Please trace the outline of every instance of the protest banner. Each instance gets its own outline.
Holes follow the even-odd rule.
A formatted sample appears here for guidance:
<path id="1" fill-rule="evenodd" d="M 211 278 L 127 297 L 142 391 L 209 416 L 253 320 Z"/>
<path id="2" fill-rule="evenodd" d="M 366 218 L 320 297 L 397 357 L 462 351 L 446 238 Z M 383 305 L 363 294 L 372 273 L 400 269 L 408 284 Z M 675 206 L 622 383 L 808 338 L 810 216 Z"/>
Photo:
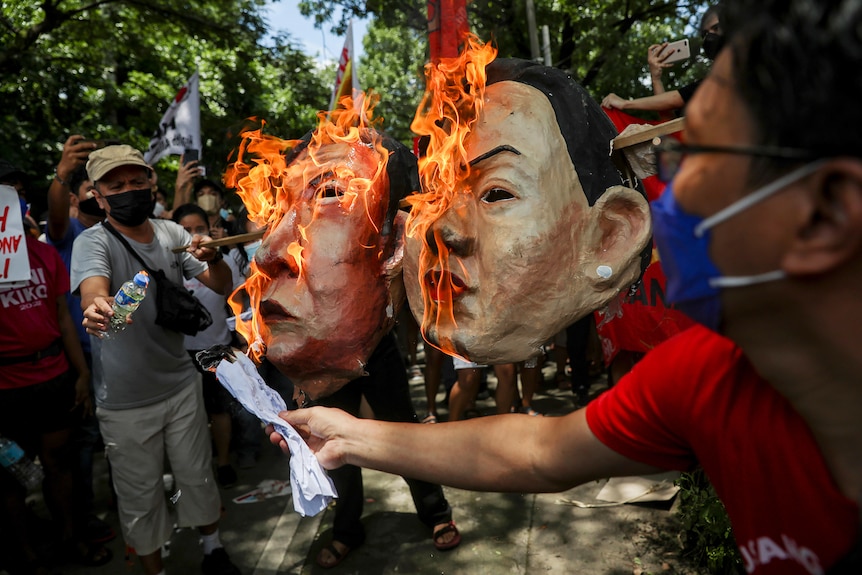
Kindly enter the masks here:
<path id="1" fill-rule="evenodd" d="M 7 185 L 0 185 L 0 288 L 16 287 L 18 282 L 29 282 L 30 276 L 30 270 L 29 261 L 19 197 L 15 188 Z"/>
<path id="2" fill-rule="evenodd" d="M 148 150 L 144 153 L 144 159 L 148 164 L 153 165 L 166 155 L 182 155 L 186 148 L 201 151 L 199 78 L 197 70 L 189 80 L 177 93 L 161 120 L 150 142 Z"/>

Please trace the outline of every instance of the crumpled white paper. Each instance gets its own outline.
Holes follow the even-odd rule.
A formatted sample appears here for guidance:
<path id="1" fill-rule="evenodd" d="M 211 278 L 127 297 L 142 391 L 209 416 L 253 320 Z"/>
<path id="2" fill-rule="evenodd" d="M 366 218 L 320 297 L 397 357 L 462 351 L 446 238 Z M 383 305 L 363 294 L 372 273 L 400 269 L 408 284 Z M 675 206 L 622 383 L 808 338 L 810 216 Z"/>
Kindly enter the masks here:
<path id="1" fill-rule="evenodd" d="M 278 417 L 278 413 L 286 409 L 286 405 L 282 397 L 264 382 L 252 361 L 243 354 L 237 352 L 234 363 L 223 358 L 217 366 L 216 375 L 219 382 L 247 409 L 262 421 L 273 425 L 277 432 L 283 436 L 289 447 L 291 455 L 289 462 L 291 488 L 295 510 L 303 516 L 314 515 L 325 509 L 337 494 L 332 481 L 297 431 Z"/>

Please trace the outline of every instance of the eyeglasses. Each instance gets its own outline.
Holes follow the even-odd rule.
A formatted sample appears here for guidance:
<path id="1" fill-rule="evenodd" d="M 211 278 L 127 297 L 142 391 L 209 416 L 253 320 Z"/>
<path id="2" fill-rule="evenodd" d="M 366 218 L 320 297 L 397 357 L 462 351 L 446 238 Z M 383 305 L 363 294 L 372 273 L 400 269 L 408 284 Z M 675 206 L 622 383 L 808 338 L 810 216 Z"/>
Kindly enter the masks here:
<path id="1" fill-rule="evenodd" d="M 657 173 L 660 180 L 666 183 L 670 182 L 678 171 L 686 155 L 697 153 L 721 153 L 753 156 L 792 161 L 810 161 L 821 157 L 812 151 L 790 148 L 763 146 L 702 146 L 685 144 L 673 139 L 667 139 L 659 142 L 655 147 Z"/>

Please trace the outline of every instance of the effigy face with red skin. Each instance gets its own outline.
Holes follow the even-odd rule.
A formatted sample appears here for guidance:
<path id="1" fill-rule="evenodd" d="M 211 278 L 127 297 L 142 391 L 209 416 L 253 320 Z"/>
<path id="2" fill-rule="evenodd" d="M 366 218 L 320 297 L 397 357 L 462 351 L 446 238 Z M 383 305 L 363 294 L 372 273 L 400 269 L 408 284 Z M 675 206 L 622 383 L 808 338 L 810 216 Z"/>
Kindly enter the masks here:
<path id="1" fill-rule="evenodd" d="M 544 83 L 549 69 L 507 60 L 486 68 L 493 73 L 496 65 L 504 71 L 486 86 L 483 78 L 473 79 L 469 97 L 459 95 L 457 107 L 460 126 L 452 119 L 433 117 L 446 104 L 427 106 L 433 112 L 423 119 L 418 114 L 412 129 L 432 136 L 425 159 L 419 161 L 424 194 L 412 205 L 404 265 L 406 296 L 426 338 L 446 351 L 479 363 L 504 363 L 525 360 L 540 353 L 541 346 L 556 333 L 581 317 L 605 305 L 639 279 L 641 253 L 650 240 L 648 203 L 638 191 L 619 185 L 621 181 L 605 154 L 614 132 L 610 125 L 605 138 L 591 148 L 596 157 L 585 159 L 581 167 L 571 151 L 579 146 L 591 149 L 589 140 L 605 137 L 589 131 L 588 122 L 577 117 L 569 123 L 551 104 Z M 538 72 L 542 77 L 531 85 L 511 70 Z M 457 81 L 439 89 L 429 97 L 438 99 Z M 596 117 L 606 119 L 593 101 L 584 102 L 598 110 Z M 596 161 L 606 173 L 602 177 L 593 165 Z M 483 63 L 473 61 L 473 71 Z M 565 85 L 567 78 L 553 79 Z M 471 119 L 464 109 L 473 109 Z"/>
<path id="2" fill-rule="evenodd" d="M 277 178 L 268 175 L 266 181 L 278 183 L 268 229 L 254 257 L 251 274 L 246 284 L 254 314 L 248 340 L 260 344 L 260 352 L 311 399 L 330 395 L 351 380 L 366 374 L 364 365 L 382 336 L 391 329 L 404 296 L 401 275 L 403 227 L 406 214 L 399 211 L 388 225 L 390 185 L 387 164 L 390 154 L 370 128 L 353 140 L 312 143 L 294 155 L 286 166 L 277 170 Z M 255 174 L 253 167 L 243 182 L 249 190 Z"/>

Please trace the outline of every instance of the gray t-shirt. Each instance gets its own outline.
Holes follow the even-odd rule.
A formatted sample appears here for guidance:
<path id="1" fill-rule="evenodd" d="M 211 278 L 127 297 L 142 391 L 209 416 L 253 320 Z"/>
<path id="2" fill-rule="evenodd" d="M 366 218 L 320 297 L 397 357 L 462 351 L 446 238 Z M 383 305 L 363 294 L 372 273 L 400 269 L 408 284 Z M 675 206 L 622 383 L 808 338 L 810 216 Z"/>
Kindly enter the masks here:
<path id="1" fill-rule="evenodd" d="M 98 353 L 101 360 L 103 377 L 96 393 L 97 406 L 109 409 L 129 409 L 156 403 L 171 396 L 197 379 L 198 374 L 184 347 L 184 334 L 155 325 L 157 309 L 154 294 L 154 280 L 152 277 L 147 296 L 132 316 L 133 321 L 124 331 L 92 348 L 94 356 Z M 109 278 L 111 295 L 115 294 L 122 285 L 142 269 L 141 265 L 116 238 L 101 225 L 97 224 L 84 232 L 74 241 L 71 265 L 71 285 L 73 293 L 79 295 L 82 281 L 95 275 Z M 169 279 L 181 284 L 184 278 L 195 277 L 207 269 L 207 264 L 197 260 L 188 253 L 172 254 L 171 248 L 190 244 L 192 238 L 182 227 L 172 221 L 151 219 L 155 232 L 155 239 L 146 245 L 127 238 L 129 244 L 152 269 L 162 269 Z"/>

